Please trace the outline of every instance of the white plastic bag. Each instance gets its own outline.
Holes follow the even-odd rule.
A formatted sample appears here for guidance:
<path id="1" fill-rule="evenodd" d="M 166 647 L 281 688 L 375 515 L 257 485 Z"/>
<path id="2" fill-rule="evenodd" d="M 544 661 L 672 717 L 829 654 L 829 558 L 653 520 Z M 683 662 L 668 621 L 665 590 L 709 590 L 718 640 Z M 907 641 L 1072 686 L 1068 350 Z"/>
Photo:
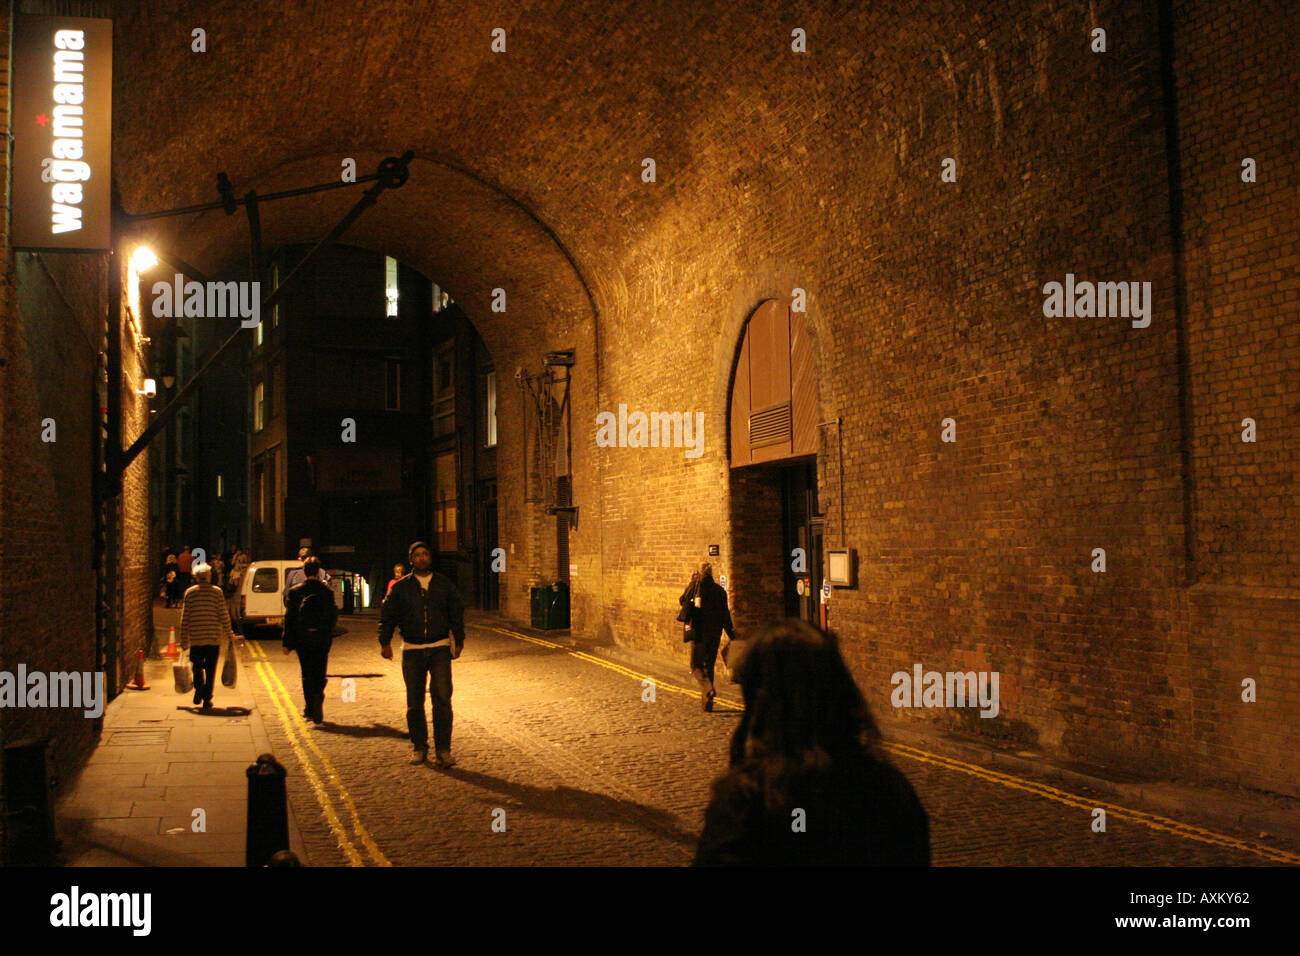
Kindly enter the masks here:
<path id="1" fill-rule="evenodd" d="M 192 693 L 193 687 L 193 673 L 188 650 L 183 650 L 173 665 L 173 673 L 176 692 L 182 694 Z"/>

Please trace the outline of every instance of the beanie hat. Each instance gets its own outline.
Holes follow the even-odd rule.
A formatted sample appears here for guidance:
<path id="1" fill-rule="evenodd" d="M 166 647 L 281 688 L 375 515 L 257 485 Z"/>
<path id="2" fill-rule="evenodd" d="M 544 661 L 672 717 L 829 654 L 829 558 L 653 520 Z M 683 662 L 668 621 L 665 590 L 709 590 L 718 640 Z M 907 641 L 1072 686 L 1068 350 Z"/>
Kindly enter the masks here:
<path id="1" fill-rule="evenodd" d="M 413 561 L 413 553 L 418 548 L 424 548 L 429 551 L 432 556 L 432 552 L 427 543 L 420 541 L 414 541 L 408 549 L 408 560 Z"/>

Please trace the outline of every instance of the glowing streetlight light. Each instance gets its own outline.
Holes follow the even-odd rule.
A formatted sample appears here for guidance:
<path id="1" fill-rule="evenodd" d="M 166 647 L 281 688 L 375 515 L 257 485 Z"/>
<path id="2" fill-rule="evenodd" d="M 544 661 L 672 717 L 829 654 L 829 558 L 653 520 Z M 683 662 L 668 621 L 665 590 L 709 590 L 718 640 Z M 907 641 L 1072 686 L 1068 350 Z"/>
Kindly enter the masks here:
<path id="1" fill-rule="evenodd" d="M 158 264 L 158 258 L 147 246 L 138 246 L 132 254 L 132 263 L 137 273 L 143 273 Z"/>

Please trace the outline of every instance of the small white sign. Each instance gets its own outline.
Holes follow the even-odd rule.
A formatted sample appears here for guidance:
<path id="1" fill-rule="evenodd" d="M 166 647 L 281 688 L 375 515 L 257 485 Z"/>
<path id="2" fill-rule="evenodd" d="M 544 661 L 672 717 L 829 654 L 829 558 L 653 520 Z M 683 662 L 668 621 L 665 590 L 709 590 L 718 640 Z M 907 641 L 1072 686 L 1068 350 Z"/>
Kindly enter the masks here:
<path id="1" fill-rule="evenodd" d="M 727 588 L 728 580 L 728 576 L 724 574 L 720 576 L 719 581 L 720 586 L 725 590 Z"/>

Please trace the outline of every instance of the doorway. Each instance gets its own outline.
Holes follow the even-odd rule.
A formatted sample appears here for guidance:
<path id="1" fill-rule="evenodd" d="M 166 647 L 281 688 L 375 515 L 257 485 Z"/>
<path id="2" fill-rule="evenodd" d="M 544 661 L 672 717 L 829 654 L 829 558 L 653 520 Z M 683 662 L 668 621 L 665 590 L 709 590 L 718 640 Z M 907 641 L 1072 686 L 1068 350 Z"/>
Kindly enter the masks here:
<path id="1" fill-rule="evenodd" d="M 499 606 L 499 588 L 500 576 L 493 566 L 496 559 L 495 551 L 498 547 L 498 516 L 497 481 L 480 481 L 478 488 L 479 513 L 478 542 L 478 583 L 479 606 L 485 610 L 497 610 Z"/>
<path id="2" fill-rule="evenodd" d="M 818 625 L 820 616 L 819 586 L 822 572 L 824 519 L 818 501 L 817 460 L 814 455 L 794 462 L 751 466 L 730 470 L 730 514 L 734 554 L 731 565 L 733 615 L 738 631 L 749 632 L 783 618 L 799 618 Z M 805 583 L 801 595 L 799 581 Z"/>
<path id="3" fill-rule="evenodd" d="M 812 461 L 780 467 L 782 490 L 782 530 L 783 552 L 786 556 L 783 589 L 785 616 L 804 620 L 815 625 L 820 625 L 820 591 L 823 562 L 823 539 L 824 517 L 818 506 L 817 467 L 815 457 Z"/>

